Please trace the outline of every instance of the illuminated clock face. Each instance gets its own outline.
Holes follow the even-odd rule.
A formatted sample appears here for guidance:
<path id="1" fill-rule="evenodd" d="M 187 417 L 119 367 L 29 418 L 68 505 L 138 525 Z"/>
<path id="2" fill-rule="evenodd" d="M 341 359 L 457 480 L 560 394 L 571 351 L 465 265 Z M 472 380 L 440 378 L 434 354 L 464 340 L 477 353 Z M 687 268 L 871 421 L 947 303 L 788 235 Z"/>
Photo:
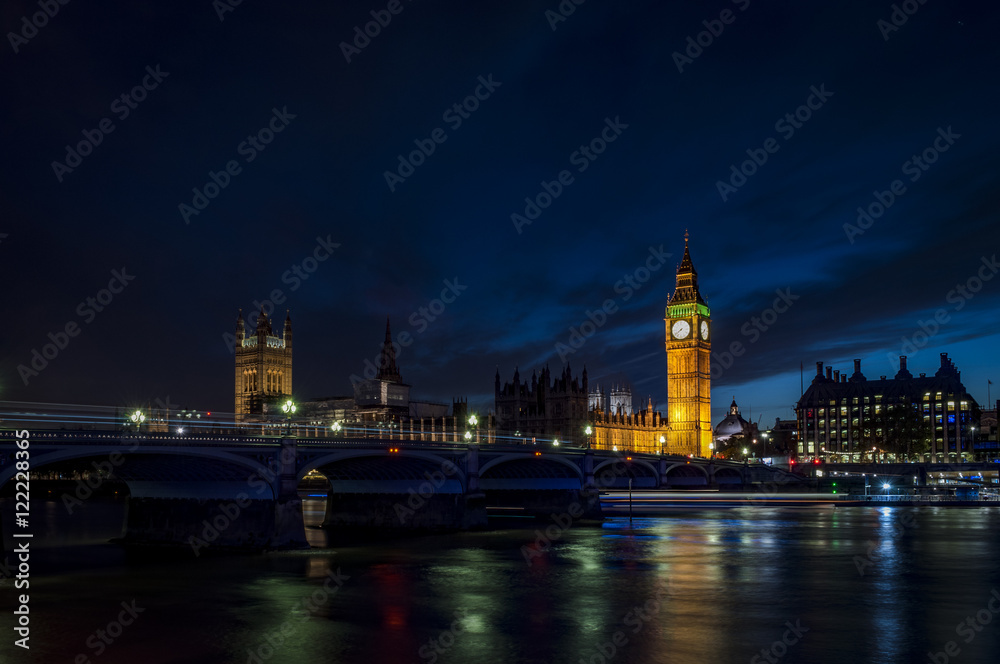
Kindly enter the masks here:
<path id="1" fill-rule="evenodd" d="M 691 331 L 690 324 L 684 320 L 679 320 L 674 323 L 672 327 L 672 334 L 677 339 L 684 339 L 688 337 Z"/>
<path id="2" fill-rule="evenodd" d="M 702 321 L 700 325 L 700 331 L 702 339 L 707 341 L 709 334 L 709 326 L 706 321 Z"/>

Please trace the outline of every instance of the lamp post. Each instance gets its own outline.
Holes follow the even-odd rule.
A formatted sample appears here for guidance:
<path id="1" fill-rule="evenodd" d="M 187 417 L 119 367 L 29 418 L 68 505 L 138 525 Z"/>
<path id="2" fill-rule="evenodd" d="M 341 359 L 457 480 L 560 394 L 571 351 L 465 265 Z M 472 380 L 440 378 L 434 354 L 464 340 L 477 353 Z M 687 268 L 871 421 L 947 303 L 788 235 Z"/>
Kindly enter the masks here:
<path id="1" fill-rule="evenodd" d="M 140 410 L 136 410 L 131 414 L 129 418 L 135 427 L 137 434 L 140 430 L 141 425 L 145 422 L 146 416 Z"/>
<path id="2" fill-rule="evenodd" d="M 665 445 L 665 438 L 662 434 L 659 438 L 660 447 L 657 451 L 657 454 L 662 454 L 664 443 Z"/>
<path id="3" fill-rule="evenodd" d="M 714 454 L 715 444 L 713 443 L 709 443 L 710 457 L 710 459 L 714 459 Z"/>
<path id="4" fill-rule="evenodd" d="M 479 443 L 478 424 L 478 418 L 474 413 L 469 416 L 468 422 L 475 432 L 475 441 L 477 445 Z M 471 439 L 471 437 L 467 432 L 467 440 Z"/>
<path id="5" fill-rule="evenodd" d="M 339 421 L 335 421 L 331 426 L 331 430 L 333 431 L 335 437 L 339 436 L 342 429 L 342 425 Z"/>
<path id="6" fill-rule="evenodd" d="M 593 431 L 592 427 L 588 424 L 585 429 L 585 433 L 587 437 L 587 449 L 591 449 L 591 436 Z"/>
<path id="7" fill-rule="evenodd" d="M 282 410 L 286 415 L 286 433 L 290 434 L 291 418 L 296 410 L 296 406 L 293 401 L 289 399 L 282 406 Z"/>

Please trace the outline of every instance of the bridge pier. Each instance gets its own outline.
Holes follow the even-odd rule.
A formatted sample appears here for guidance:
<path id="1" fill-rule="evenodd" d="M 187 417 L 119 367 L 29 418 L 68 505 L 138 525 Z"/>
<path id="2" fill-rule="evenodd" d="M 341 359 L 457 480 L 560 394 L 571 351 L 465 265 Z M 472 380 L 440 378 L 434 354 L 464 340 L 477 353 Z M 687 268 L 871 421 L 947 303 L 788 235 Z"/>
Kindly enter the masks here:
<path id="1" fill-rule="evenodd" d="M 295 439 L 283 439 L 281 445 L 281 470 L 274 507 L 274 530 L 271 545 L 267 548 L 278 549 L 299 549 L 310 548 L 305 536 L 302 502 L 298 493 L 297 458 L 297 447 Z"/>

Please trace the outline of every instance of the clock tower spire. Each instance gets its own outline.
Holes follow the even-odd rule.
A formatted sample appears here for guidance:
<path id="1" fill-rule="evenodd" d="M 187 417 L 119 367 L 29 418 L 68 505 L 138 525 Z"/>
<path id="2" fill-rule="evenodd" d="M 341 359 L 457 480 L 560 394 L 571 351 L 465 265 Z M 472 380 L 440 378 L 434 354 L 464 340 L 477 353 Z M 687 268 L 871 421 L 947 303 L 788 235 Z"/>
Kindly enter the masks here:
<path id="1" fill-rule="evenodd" d="M 685 232 L 685 251 L 676 275 L 676 288 L 669 300 L 665 317 L 665 340 L 667 360 L 668 416 L 674 448 L 682 452 L 703 456 L 710 456 L 709 446 L 712 434 L 710 403 L 710 386 L 711 322 L 710 311 L 698 289 L 697 274 L 690 256 L 688 232 Z"/>

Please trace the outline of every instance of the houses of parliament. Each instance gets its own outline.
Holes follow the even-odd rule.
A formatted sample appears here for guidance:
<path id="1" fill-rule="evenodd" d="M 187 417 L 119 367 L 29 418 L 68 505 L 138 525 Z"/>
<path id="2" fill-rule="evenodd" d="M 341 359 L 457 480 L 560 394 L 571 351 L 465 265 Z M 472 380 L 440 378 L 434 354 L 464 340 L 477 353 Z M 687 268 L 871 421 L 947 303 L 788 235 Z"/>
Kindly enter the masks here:
<path id="1" fill-rule="evenodd" d="M 502 384 L 499 369 L 495 376 L 495 412 L 481 420 L 491 437 L 558 439 L 599 449 L 702 456 L 710 456 L 713 430 L 710 418 L 710 360 L 712 337 L 711 313 L 698 288 L 698 280 L 685 233 L 684 256 L 676 271 L 676 286 L 666 305 L 664 334 L 667 365 L 667 416 L 655 411 L 650 399 L 643 409 L 634 409 L 631 391 L 626 386 L 616 386 L 606 395 L 599 386 L 591 390 L 586 369 L 576 377 L 568 364 L 555 376 L 547 366 L 523 381 L 515 368 L 513 382 Z M 312 420 L 390 423 L 401 435 L 409 429 L 411 439 L 423 439 L 425 428 L 441 427 L 458 438 L 465 429 L 466 401 L 458 400 L 449 405 L 410 400 L 410 387 L 401 380 L 387 320 L 386 335 L 377 376 L 353 385 L 353 395 L 300 402 Z M 241 312 L 237 320 L 235 342 L 235 410 L 237 422 L 265 421 L 274 416 L 274 409 L 292 395 L 292 324 L 289 314 L 279 336 L 265 312 L 260 312 L 254 333 L 248 333 Z"/>
<path id="2" fill-rule="evenodd" d="M 499 370 L 495 377 L 495 410 L 498 430 L 519 437 L 563 438 L 601 449 L 702 456 L 710 456 L 712 436 L 710 389 L 710 363 L 712 332 L 711 313 L 698 288 L 697 272 L 692 262 L 686 234 L 683 259 L 677 269 L 675 289 L 665 310 L 665 348 L 667 359 L 668 417 L 654 410 L 650 400 L 642 410 L 633 410 L 631 391 L 616 387 L 606 396 L 598 386 L 591 390 L 586 369 L 576 378 L 568 365 L 555 377 L 547 366 L 522 382 L 517 368 L 511 382 L 501 384 Z M 584 434 L 589 425 L 591 434 Z"/>

